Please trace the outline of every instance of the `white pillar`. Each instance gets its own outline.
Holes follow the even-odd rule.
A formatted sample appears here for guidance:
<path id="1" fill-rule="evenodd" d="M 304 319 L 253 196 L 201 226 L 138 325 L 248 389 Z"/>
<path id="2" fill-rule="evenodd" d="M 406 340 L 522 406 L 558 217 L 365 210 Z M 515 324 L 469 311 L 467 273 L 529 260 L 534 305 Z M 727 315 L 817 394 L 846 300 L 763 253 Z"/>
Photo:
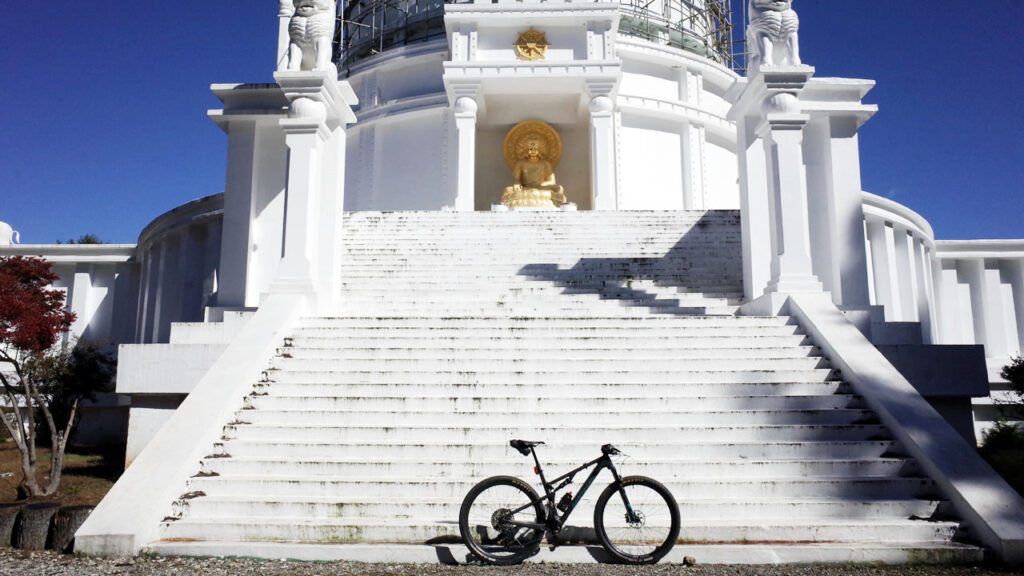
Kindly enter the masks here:
<path id="1" fill-rule="evenodd" d="M 1014 310 L 1014 319 L 1017 335 L 1017 350 L 1010 350 L 1011 354 L 1021 355 L 1024 351 L 1024 260 L 1018 259 L 1013 261 L 1005 262 L 1003 268 L 1003 272 L 1010 287 L 1012 292 L 1012 299 Z"/>
<path id="2" fill-rule="evenodd" d="M 324 169 L 319 205 L 316 212 L 319 219 L 318 234 L 315 240 L 318 246 L 317 270 L 315 276 L 319 279 L 318 290 L 323 294 L 321 310 L 330 310 L 330 306 L 339 299 L 341 291 L 342 236 L 343 224 L 347 136 L 343 126 L 335 126 L 325 144 L 323 157 Z"/>
<path id="3" fill-rule="evenodd" d="M 614 138 L 614 104 L 608 96 L 600 95 L 591 99 L 589 106 L 591 118 L 591 178 L 593 193 L 593 210 L 617 210 L 617 201 Z"/>
<path id="4" fill-rule="evenodd" d="M 841 294 L 841 301 L 844 306 L 864 306 L 870 304 L 867 274 L 867 256 L 863 240 L 863 208 L 859 159 L 858 122 L 851 117 L 831 117 L 829 124 L 830 134 L 829 145 L 831 177 L 831 205 L 834 217 L 833 226 L 834 251 L 833 256 L 840 268 L 841 287 L 836 288 Z"/>
<path id="5" fill-rule="evenodd" d="M 938 340 L 938 344 L 960 344 L 965 342 L 961 334 L 957 300 L 958 282 L 955 262 L 948 261 L 944 262 L 939 261 L 933 269 L 933 276 L 935 291 L 935 303 Z"/>
<path id="6" fill-rule="evenodd" d="M 916 288 L 916 278 L 913 271 L 912 239 L 905 228 L 900 226 L 893 226 L 893 235 L 897 281 L 895 287 L 897 291 L 896 295 L 899 301 L 899 314 L 898 321 L 916 321 L 917 305 L 915 300 Z"/>
<path id="7" fill-rule="evenodd" d="M 223 239 L 220 259 L 222 272 L 218 302 L 218 306 L 244 306 L 246 302 L 246 287 L 248 283 L 252 236 L 253 189 L 255 185 L 254 170 L 254 157 L 256 144 L 257 122 L 238 121 L 229 123 L 226 179 L 224 197 Z"/>
<path id="8" fill-rule="evenodd" d="M 769 220 L 766 216 L 769 212 L 765 150 L 758 140 L 753 130 L 756 119 L 745 117 L 741 117 L 737 120 L 741 215 L 741 232 L 743 259 L 744 287 L 744 296 L 746 300 L 753 300 L 764 293 L 771 276 L 770 264 L 771 260 L 771 234 Z"/>
<path id="9" fill-rule="evenodd" d="M 276 72 L 275 77 L 290 103 L 288 118 L 279 120 L 289 152 L 285 203 L 283 255 L 277 273 L 269 288 L 270 293 L 293 293 L 308 296 L 313 304 L 326 311 L 336 298 L 335 285 L 336 265 L 340 258 L 338 236 L 344 202 L 344 126 L 356 120 L 351 108 L 357 101 L 348 82 L 338 82 L 331 73 L 322 71 Z"/>
<path id="10" fill-rule="evenodd" d="M 886 320 L 891 321 L 897 321 L 900 317 L 898 294 L 899 289 L 895 263 L 895 248 L 891 229 L 882 219 L 868 218 L 866 223 L 868 239 L 870 247 L 874 284 L 875 304 L 883 306 Z"/>
<path id="11" fill-rule="evenodd" d="M 982 259 L 966 259 L 958 262 L 958 274 L 961 284 L 966 285 L 971 309 L 971 322 L 972 338 L 971 343 L 986 344 L 985 337 L 985 325 L 986 315 L 983 311 L 984 305 L 983 301 L 985 292 L 983 286 L 984 264 Z"/>
<path id="12" fill-rule="evenodd" d="M 837 305 L 853 308 L 864 307 L 871 303 L 871 294 L 866 247 L 864 240 L 864 224 L 857 131 L 860 122 L 853 112 L 829 111 L 827 116 L 815 117 L 805 131 L 805 143 L 804 148 L 807 173 L 808 200 L 811 214 L 811 234 L 814 271 Z"/>
<path id="13" fill-rule="evenodd" d="M 72 311 L 76 312 L 77 316 L 70 329 L 71 335 L 80 338 L 85 331 L 89 321 L 91 282 L 91 264 L 80 264 L 75 267 L 74 276 L 67 298 L 67 304 Z"/>
<path id="14" fill-rule="evenodd" d="M 803 149 L 807 180 L 807 193 L 809 217 L 809 230 L 813 271 L 822 283 L 825 290 L 831 293 L 835 304 L 842 306 L 841 256 L 836 235 L 836 226 L 837 216 L 834 204 L 835 195 L 833 189 L 829 127 L 827 119 L 813 119 L 804 130 L 804 144 Z"/>
<path id="15" fill-rule="evenodd" d="M 322 127 L 326 114 L 323 104 L 310 99 L 300 98 L 293 102 L 289 120 L 282 120 L 282 128 L 286 134 L 286 144 L 289 150 L 289 164 L 286 193 L 284 233 L 284 250 L 280 268 L 271 288 L 271 292 L 288 292 L 313 293 L 316 280 L 312 264 L 316 247 L 313 241 L 318 231 L 318 219 L 315 211 L 321 182 L 322 145 L 328 134 Z"/>
<path id="16" fill-rule="evenodd" d="M 1001 277 L 998 260 L 980 260 L 981 317 L 983 321 L 981 329 L 987 357 L 1003 358 L 1009 355 L 1007 327 L 1007 311 L 1005 310 Z"/>
<path id="17" fill-rule="evenodd" d="M 706 179 L 704 165 L 706 141 L 706 130 L 704 126 L 690 122 L 684 122 L 682 129 L 683 175 L 682 173 L 684 199 L 683 204 L 685 210 L 703 210 L 707 208 L 706 194 Z"/>
<path id="18" fill-rule="evenodd" d="M 802 113 L 798 96 L 813 76 L 814 68 L 805 66 L 789 66 L 773 69 L 762 67 L 751 76 L 734 84 L 726 97 L 733 102 L 727 117 L 738 124 L 737 146 L 739 161 L 741 217 L 744 266 L 744 296 L 752 301 L 772 293 L 821 291 L 821 284 L 813 274 L 810 256 L 806 178 L 802 148 L 802 132 L 810 117 Z M 772 296 L 750 308 L 762 312 L 761 304 L 766 303 L 774 314 L 783 300 Z"/>
<path id="19" fill-rule="evenodd" d="M 803 161 L 803 130 L 809 119 L 808 115 L 800 114 L 796 96 L 788 93 L 779 93 L 765 100 L 766 114 L 758 132 L 764 142 L 773 233 L 772 277 L 768 287 L 769 292 L 785 293 L 802 292 L 821 292 L 821 285 L 813 273 L 810 250 L 808 206 Z"/>
<path id="20" fill-rule="evenodd" d="M 934 294 L 932 290 L 931 257 L 927 247 L 921 238 L 912 239 L 914 254 L 914 271 L 916 279 L 917 292 L 915 296 L 917 303 L 918 320 L 921 324 L 923 343 L 928 344 L 935 343 L 935 328 L 933 324 Z"/>
<path id="21" fill-rule="evenodd" d="M 456 100 L 454 106 L 454 114 L 456 129 L 457 146 L 456 163 L 456 190 L 455 209 L 459 211 L 473 211 L 475 207 L 475 137 L 478 106 L 476 101 L 472 97 L 463 96 Z"/>

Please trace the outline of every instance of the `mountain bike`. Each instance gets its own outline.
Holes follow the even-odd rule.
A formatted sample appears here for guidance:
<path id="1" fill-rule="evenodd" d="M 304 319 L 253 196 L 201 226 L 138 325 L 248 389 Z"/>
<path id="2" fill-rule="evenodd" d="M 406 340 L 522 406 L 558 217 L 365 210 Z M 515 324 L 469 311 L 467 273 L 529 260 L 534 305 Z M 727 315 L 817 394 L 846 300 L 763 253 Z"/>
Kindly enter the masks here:
<path id="1" fill-rule="evenodd" d="M 680 530 L 680 515 L 677 502 L 665 485 L 645 476 L 620 476 L 610 457 L 622 453 L 609 443 L 601 447 L 602 456 L 550 481 L 546 479 L 535 448 L 544 442 L 510 440 L 510 446 L 525 456 L 532 456 L 536 464 L 534 471 L 540 478 L 544 493 L 540 496 L 527 482 L 511 476 L 495 476 L 481 481 L 468 492 L 461 506 L 459 524 L 462 539 L 474 556 L 487 563 L 503 565 L 518 564 L 538 552 L 545 536 L 552 551 L 560 544 L 559 536 L 570 516 L 602 470 L 609 469 L 614 479 L 598 497 L 594 511 L 594 529 L 601 545 L 615 561 L 632 564 L 653 564 L 665 556 L 674 546 Z M 575 475 L 591 467 L 595 467 L 574 497 L 570 490 L 557 499 L 557 494 L 571 484 Z"/>

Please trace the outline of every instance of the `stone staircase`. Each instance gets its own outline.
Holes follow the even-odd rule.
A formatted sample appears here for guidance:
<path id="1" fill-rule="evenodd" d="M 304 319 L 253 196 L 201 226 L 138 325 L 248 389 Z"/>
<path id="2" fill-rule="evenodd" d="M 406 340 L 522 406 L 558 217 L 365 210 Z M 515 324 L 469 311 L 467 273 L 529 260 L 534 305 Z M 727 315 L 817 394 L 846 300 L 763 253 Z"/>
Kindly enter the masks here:
<path id="1" fill-rule="evenodd" d="M 629 455 L 619 465 L 621 473 L 649 475 L 666 483 L 680 502 L 683 524 L 677 554 L 691 553 L 695 546 L 739 544 L 808 550 L 796 560 L 978 560 L 978 549 L 954 543 L 959 523 L 948 519 L 936 489 L 794 323 L 784 317 L 737 317 L 741 293 L 740 234 L 736 212 L 583 212 L 437 213 L 346 213 L 342 306 L 334 315 L 304 319 L 279 353 L 185 487 L 151 552 L 188 553 L 181 543 L 220 542 L 219 553 L 231 553 L 247 542 L 424 544 L 456 541 L 458 506 L 471 485 L 492 474 L 513 474 L 535 483 L 531 462 L 506 445 L 511 437 L 546 441 L 539 454 L 549 471 L 563 470 L 597 456 L 600 444 L 614 443 Z M 576 511 L 572 525 L 592 526 L 591 508 Z M 593 490 L 585 501 L 591 507 L 600 490 Z"/>

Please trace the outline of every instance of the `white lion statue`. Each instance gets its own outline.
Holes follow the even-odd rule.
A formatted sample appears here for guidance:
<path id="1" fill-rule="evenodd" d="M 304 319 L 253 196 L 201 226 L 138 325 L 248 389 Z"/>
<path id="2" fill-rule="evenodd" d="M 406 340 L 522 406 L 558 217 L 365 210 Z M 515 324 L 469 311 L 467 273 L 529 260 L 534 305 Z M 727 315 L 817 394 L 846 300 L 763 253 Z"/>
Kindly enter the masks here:
<path id="1" fill-rule="evenodd" d="M 748 65 L 748 70 L 755 71 L 762 65 L 771 66 L 775 64 L 775 44 L 786 47 L 782 63 L 800 65 L 798 36 L 799 20 L 797 14 L 791 7 L 792 0 L 749 0 L 748 8 L 749 20 L 747 31 L 747 40 L 751 55 Z"/>
<path id="2" fill-rule="evenodd" d="M 20 242 L 19 233 L 6 223 L 0 221 L 0 245 L 8 245 L 15 244 Z"/>
<path id="3" fill-rule="evenodd" d="M 336 0 L 293 0 L 294 11 L 289 24 L 290 45 L 287 70 L 314 70 L 329 71 L 334 69 L 331 59 L 332 55 L 332 43 L 335 29 L 336 9 Z"/>

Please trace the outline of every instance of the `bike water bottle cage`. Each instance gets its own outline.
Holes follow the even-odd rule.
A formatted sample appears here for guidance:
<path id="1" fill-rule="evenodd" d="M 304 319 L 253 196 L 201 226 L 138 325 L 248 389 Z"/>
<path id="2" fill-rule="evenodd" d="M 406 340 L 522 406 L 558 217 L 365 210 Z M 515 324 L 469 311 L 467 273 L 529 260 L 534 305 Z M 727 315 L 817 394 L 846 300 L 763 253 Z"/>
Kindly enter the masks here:
<path id="1" fill-rule="evenodd" d="M 528 441 L 516 439 L 512 439 L 509 444 L 523 455 L 529 457 L 531 448 L 544 444 L 544 442 L 538 441 Z"/>
<path id="2" fill-rule="evenodd" d="M 616 455 L 621 454 L 621 451 L 611 444 L 606 444 L 602 446 L 601 450 L 604 455 Z"/>

